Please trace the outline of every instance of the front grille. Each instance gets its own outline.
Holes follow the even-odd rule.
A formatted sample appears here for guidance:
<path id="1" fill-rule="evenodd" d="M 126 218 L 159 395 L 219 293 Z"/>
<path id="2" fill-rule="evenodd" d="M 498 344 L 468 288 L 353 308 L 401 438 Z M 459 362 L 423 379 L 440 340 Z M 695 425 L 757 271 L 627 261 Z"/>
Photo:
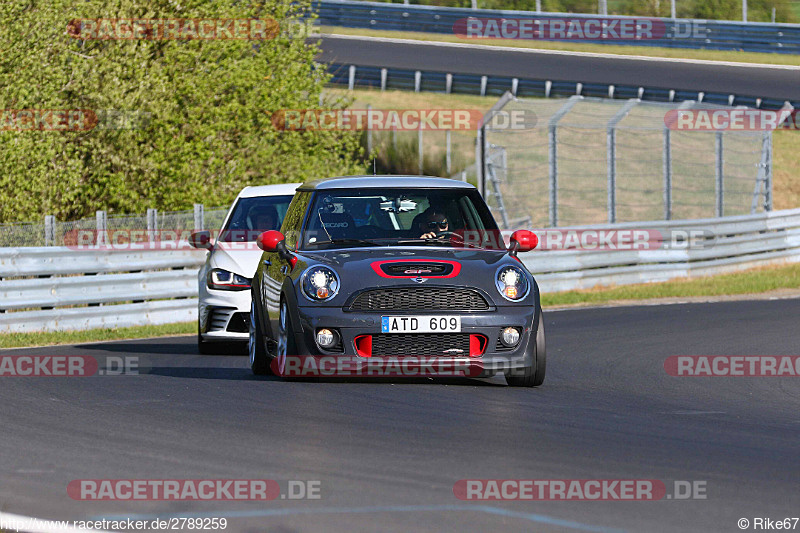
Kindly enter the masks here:
<path id="1" fill-rule="evenodd" d="M 447 356 L 460 357 L 469 356 L 470 350 L 470 333 L 450 333 L 448 334 L 377 334 L 372 336 L 372 355 L 377 356 Z M 452 349 L 461 350 L 461 352 L 445 352 Z"/>
<path id="2" fill-rule="evenodd" d="M 227 327 L 227 332 L 244 333 L 249 333 L 249 313 L 241 312 L 237 312 L 232 315 Z"/>
<path id="3" fill-rule="evenodd" d="M 391 276 L 398 276 L 400 277 L 412 275 L 421 275 L 425 277 L 433 277 L 449 275 L 453 270 L 452 264 L 432 263 L 422 263 L 402 262 L 382 265 L 383 272 Z"/>
<path id="4" fill-rule="evenodd" d="M 370 290 L 359 294 L 350 306 L 352 311 L 387 311 L 438 310 L 471 311 L 489 310 L 489 304 L 477 291 L 469 289 L 438 287 L 408 287 L 404 288 L 390 288 Z"/>
<path id="5" fill-rule="evenodd" d="M 224 331 L 230 314 L 232 310 L 231 308 L 211 308 L 208 323 L 208 331 Z"/>

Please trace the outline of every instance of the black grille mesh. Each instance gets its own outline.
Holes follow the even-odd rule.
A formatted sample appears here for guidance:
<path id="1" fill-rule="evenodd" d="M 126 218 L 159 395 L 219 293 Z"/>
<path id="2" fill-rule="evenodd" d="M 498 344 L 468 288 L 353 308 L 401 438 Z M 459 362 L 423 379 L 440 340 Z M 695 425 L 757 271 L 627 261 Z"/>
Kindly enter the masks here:
<path id="1" fill-rule="evenodd" d="M 372 336 L 372 355 L 377 356 L 468 356 L 470 349 L 470 333 L 450 333 L 448 334 L 378 334 Z M 447 353 L 445 352 L 450 349 L 458 349 L 463 351 Z"/>
<path id="2" fill-rule="evenodd" d="M 232 315 L 227 327 L 227 332 L 246 333 L 249 331 L 249 313 L 237 312 Z"/>
<path id="3" fill-rule="evenodd" d="M 476 291 L 469 289 L 438 287 L 409 287 L 407 288 L 392 288 L 369 290 L 360 294 L 351 305 L 350 309 L 354 311 L 377 311 L 436 310 L 448 310 L 469 311 L 488 310 L 489 306 L 486 300 Z"/>

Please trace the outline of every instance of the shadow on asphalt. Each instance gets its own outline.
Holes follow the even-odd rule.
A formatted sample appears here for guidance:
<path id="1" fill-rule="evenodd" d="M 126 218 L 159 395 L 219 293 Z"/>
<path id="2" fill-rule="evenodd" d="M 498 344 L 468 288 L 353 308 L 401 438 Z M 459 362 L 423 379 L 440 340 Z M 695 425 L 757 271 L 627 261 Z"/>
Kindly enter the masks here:
<path id="1" fill-rule="evenodd" d="M 134 341 L 130 342 L 120 341 L 115 341 L 107 343 L 96 343 L 76 346 L 82 349 L 124 353 L 128 354 L 201 355 L 198 351 L 195 343 L 177 343 L 151 342 Z M 211 348 L 215 352 L 207 355 L 211 356 L 220 355 L 234 355 L 236 356 L 247 355 L 247 343 L 233 344 L 220 344 L 218 345 L 211 344 Z"/>
<path id="2" fill-rule="evenodd" d="M 439 384 L 469 386 L 485 386 L 498 385 L 485 380 L 447 377 L 437 378 L 422 377 L 418 378 L 390 378 L 374 377 L 352 378 L 291 378 L 285 379 L 274 376 L 254 376 L 249 368 L 207 367 L 141 367 L 140 373 L 145 374 L 188 379 L 216 379 L 236 381 L 273 381 L 299 383 L 336 383 L 343 384 L 347 383 L 398 384 Z"/>

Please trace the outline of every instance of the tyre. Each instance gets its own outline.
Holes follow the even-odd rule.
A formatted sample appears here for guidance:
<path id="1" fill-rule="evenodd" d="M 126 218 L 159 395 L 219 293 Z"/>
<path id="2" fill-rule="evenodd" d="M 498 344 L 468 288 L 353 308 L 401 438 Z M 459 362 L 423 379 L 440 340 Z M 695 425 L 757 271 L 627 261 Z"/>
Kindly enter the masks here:
<path id="1" fill-rule="evenodd" d="M 256 375 L 268 375 L 272 373 L 270 367 L 270 359 L 267 353 L 267 348 L 260 323 L 257 319 L 255 309 L 255 301 L 251 301 L 248 347 L 248 351 L 250 364 L 252 372 Z"/>
<path id="2" fill-rule="evenodd" d="M 279 321 L 277 349 L 277 360 L 278 372 L 281 376 L 284 373 L 286 364 L 286 359 L 288 355 L 297 355 L 296 344 L 289 311 L 288 306 L 285 300 L 281 300 L 280 308 Z"/>
<path id="3" fill-rule="evenodd" d="M 531 367 L 525 367 L 523 375 L 516 375 L 506 374 L 507 383 L 511 386 L 522 387 L 533 387 L 540 386 L 544 381 L 546 370 L 546 353 L 545 330 L 543 316 L 541 310 L 538 311 L 538 326 L 535 343 L 534 352 L 534 360 Z"/>
<path id="4" fill-rule="evenodd" d="M 206 355 L 211 355 L 215 353 L 215 351 L 210 343 L 204 340 L 200 332 L 200 327 L 198 323 L 197 344 L 197 349 L 199 354 Z"/>

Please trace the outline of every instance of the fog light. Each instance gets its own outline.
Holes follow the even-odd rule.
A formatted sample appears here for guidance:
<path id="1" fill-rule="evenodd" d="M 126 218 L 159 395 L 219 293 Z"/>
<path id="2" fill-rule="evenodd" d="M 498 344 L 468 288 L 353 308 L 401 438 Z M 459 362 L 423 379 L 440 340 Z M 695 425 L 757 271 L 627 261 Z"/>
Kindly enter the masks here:
<path id="1" fill-rule="evenodd" d="M 509 347 L 513 347 L 517 345 L 520 338 L 520 334 L 517 328 L 512 327 L 508 327 L 503 329 L 501 337 L 501 342 L 504 346 Z"/>
<path id="2" fill-rule="evenodd" d="M 336 334 L 332 331 L 328 329 L 321 329 L 317 331 L 316 337 L 316 341 L 318 345 L 322 348 L 330 348 L 334 346 L 337 342 L 337 338 Z"/>

